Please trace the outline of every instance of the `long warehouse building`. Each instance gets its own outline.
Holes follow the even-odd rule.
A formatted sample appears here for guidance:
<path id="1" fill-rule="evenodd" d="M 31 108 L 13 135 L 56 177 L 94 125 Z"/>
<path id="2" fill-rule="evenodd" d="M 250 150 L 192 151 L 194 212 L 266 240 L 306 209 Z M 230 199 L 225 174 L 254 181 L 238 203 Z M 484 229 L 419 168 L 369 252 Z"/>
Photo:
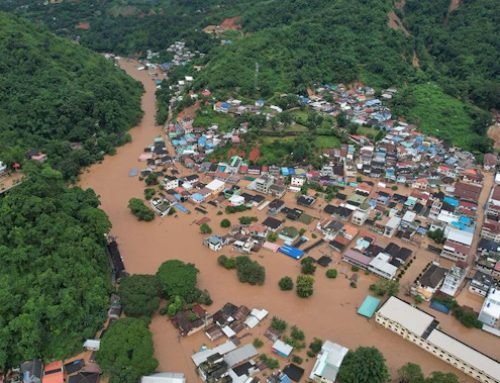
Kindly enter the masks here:
<path id="1" fill-rule="evenodd" d="M 500 362 L 480 352 L 447 334 L 438 328 L 439 322 L 431 315 L 396 297 L 390 297 L 376 313 L 376 322 L 422 348 L 480 382 L 485 383 L 500 383 Z"/>

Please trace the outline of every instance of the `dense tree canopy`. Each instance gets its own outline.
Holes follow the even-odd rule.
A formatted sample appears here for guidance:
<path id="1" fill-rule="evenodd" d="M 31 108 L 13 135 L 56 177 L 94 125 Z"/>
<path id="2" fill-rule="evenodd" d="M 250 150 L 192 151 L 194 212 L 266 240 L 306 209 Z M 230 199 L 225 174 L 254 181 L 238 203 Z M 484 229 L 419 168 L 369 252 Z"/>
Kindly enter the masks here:
<path id="1" fill-rule="evenodd" d="M 121 279 L 118 292 L 120 296 L 124 312 L 127 316 L 138 317 L 144 316 L 149 317 L 158 309 L 160 300 L 159 295 L 160 290 L 158 281 L 155 275 L 147 275 L 135 274 Z"/>
<path id="2" fill-rule="evenodd" d="M 108 295 L 110 288 L 109 264 L 106 255 L 104 234 L 108 232 L 111 226 L 106 214 L 98 208 L 99 202 L 93 191 L 65 187 L 59 172 L 46 168 L 39 174 L 30 174 L 27 180 L 0 198 L 0 370 L 34 357 L 41 357 L 48 359 L 64 357 L 80 348 L 83 340 L 93 336 L 103 323 L 109 302 Z"/>
<path id="3" fill-rule="evenodd" d="M 157 361 L 154 357 L 154 349 L 152 335 L 147 324 L 144 320 L 133 318 L 125 318 L 114 322 L 106 332 L 102 338 L 99 352 L 97 354 L 97 360 L 104 373 L 110 377 L 110 383 L 135 383 L 139 381 L 142 376 L 152 373 L 158 365 Z"/>
<path id="4" fill-rule="evenodd" d="M 381 352 L 377 349 L 373 347 L 360 347 L 353 351 L 349 351 L 342 363 L 338 376 L 340 381 L 344 383 L 385 383 L 389 381 L 390 377 L 386 364 L 385 359 Z"/>
<path id="5" fill-rule="evenodd" d="M 158 270 L 157 275 L 163 293 L 167 299 L 173 299 L 176 295 L 183 299 L 187 303 L 193 303 L 200 297 L 200 291 L 197 287 L 197 275 L 199 271 L 192 263 L 185 263 L 179 260 L 170 260 L 163 263 Z"/>
<path id="6" fill-rule="evenodd" d="M 55 36 L 44 29 L 12 15 L 0 13 L 0 88 L 2 95 L 0 99 L 0 159 L 8 164 L 23 161 L 27 150 L 39 150 L 46 153 L 52 166 L 62 172 L 65 179 L 78 175 L 80 167 L 90 164 L 106 153 L 112 152 L 114 147 L 130 139 L 126 131 L 140 120 L 142 113 L 140 106 L 141 86 L 103 57 L 66 40 Z"/>

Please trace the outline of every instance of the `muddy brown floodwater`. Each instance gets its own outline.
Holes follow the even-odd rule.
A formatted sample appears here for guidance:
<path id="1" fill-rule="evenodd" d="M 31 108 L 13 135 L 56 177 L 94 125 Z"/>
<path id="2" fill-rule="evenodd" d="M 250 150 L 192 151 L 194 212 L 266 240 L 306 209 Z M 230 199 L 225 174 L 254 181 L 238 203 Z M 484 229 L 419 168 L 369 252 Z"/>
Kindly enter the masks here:
<path id="1" fill-rule="evenodd" d="M 467 382 L 471 379 L 417 347 L 370 321 L 356 314 L 356 310 L 368 292 L 368 287 L 376 278 L 361 273 L 357 289 L 351 288 L 346 275 L 351 275 L 350 269 L 343 263 L 331 265 L 339 270 L 339 277 L 335 280 L 328 280 L 321 268 L 317 271 L 314 296 L 303 301 L 292 292 L 280 292 L 276 284 L 282 276 L 289 275 L 294 278 L 299 272 L 299 263 L 285 256 L 264 250 L 253 257 L 266 267 L 266 282 L 264 286 L 250 286 L 239 283 L 234 272 L 222 269 L 216 262 L 217 254 L 202 246 L 202 238 L 194 221 L 200 218 L 199 213 L 187 214 L 178 213 L 178 217 L 157 218 L 151 223 L 138 222 L 128 211 L 127 202 L 132 197 L 143 197 L 144 185 L 136 178 L 128 177 L 128 170 L 133 167 L 143 168 L 137 159 L 144 147 L 151 143 L 153 138 L 161 133 L 161 128 L 155 125 L 155 83 L 145 71 L 137 71 L 134 62 L 122 60 L 120 65 L 130 75 L 143 83 L 146 91 L 141 102 L 145 115 L 140 125 L 131 130 L 132 142 L 117 149 L 116 155 L 106 157 L 102 163 L 92 166 L 81 175 L 80 185 L 85 188 L 93 188 L 100 197 L 103 208 L 109 216 L 113 226 L 112 232 L 117 238 L 127 271 L 131 273 L 154 273 L 162 262 L 175 258 L 194 263 L 200 271 L 199 278 L 199 287 L 208 289 L 214 301 L 211 311 L 216 310 L 228 301 L 253 307 L 263 308 L 304 330 L 307 343 L 315 337 L 333 340 L 351 349 L 361 346 L 376 346 L 383 352 L 393 375 L 400 366 L 409 361 L 420 364 L 426 373 L 436 370 L 449 371 L 459 375 L 461 381 Z M 153 319 L 150 327 L 154 335 L 155 354 L 160 363 L 159 370 L 184 372 L 189 382 L 199 381 L 189 356 L 203 344 L 213 346 L 202 333 L 178 340 L 175 330 L 165 317 L 157 315 Z M 478 349 L 496 358 L 500 357 L 498 340 L 477 330 L 473 333 L 454 323 L 452 334 L 459 337 L 463 335 Z M 216 209 L 207 204 L 212 226 L 216 232 L 222 233 L 218 223 L 222 218 L 216 216 Z M 263 325 L 256 328 L 246 342 L 263 333 L 269 319 Z M 312 367 L 313 360 L 303 363 L 307 374 Z M 265 213 L 254 210 L 245 215 L 257 215 L 261 218 Z M 429 256 L 423 251 L 417 253 L 417 258 Z M 271 351 L 267 339 L 263 351 Z M 238 215 L 228 217 L 235 223 Z M 319 209 L 311 215 L 321 216 Z M 222 253 L 232 254 L 228 249 Z M 339 262 L 338 253 L 334 258 Z M 304 350 L 301 355 L 306 359 Z M 327 246 L 324 251 L 330 253 Z"/>

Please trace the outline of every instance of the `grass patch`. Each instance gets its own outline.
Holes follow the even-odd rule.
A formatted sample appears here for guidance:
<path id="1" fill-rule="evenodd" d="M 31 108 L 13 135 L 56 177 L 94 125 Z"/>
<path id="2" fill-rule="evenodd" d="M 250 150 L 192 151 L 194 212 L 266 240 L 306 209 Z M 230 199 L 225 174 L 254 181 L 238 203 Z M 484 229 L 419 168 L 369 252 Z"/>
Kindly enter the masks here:
<path id="1" fill-rule="evenodd" d="M 321 149 L 333 148 L 337 148 L 341 145 L 340 141 L 337 137 L 333 136 L 317 136 L 315 139 L 316 146 Z"/>
<path id="2" fill-rule="evenodd" d="M 204 108 L 197 111 L 193 124 L 194 127 L 209 127 L 215 124 L 218 125 L 220 131 L 230 131 L 235 125 L 234 119 L 231 115 L 218 112 L 216 112 L 211 108 Z"/>

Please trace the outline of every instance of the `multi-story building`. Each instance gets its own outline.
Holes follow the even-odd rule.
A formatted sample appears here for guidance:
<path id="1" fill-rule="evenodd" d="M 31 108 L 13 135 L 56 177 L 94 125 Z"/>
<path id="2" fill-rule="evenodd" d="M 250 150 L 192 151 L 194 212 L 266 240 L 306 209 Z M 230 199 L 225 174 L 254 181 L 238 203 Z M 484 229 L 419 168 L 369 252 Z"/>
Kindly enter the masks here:
<path id="1" fill-rule="evenodd" d="M 273 183 L 273 177 L 265 175 L 255 180 L 255 190 L 260 193 L 264 194 L 268 194 L 271 186 Z"/>
<path id="2" fill-rule="evenodd" d="M 454 338 L 439 329 L 439 322 L 431 315 L 392 295 L 376 313 L 375 319 L 378 324 L 406 339 L 476 380 L 483 383 L 500 383 L 500 363 L 497 361 Z"/>
<path id="3" fill-rule="evenodd" d="M 469 287 L 469 291 L 476 294 L 486 297 L 489 291 L 493 284 L 493 280 L 491 276 L 481 271 L 476 271 L 470 283 Z"/>
<path id="4" fill-rule="evenodd" d="M 466 266 L 462 267 L 457 265 L 452 267 L 446 274 L 444 279 L 443 284 L 440 289 L 440 291 L 452 297 L 456 295 L 461 286 L 465 279 L 466 275 Z"/>
<path id="5" fill-rule="evenodd" d="M 482 306 L 478 319 L 484 324 L 489 327 L 496 329 L 500 329 L 500 289 L 493 288 L 489 293 Z"/>

